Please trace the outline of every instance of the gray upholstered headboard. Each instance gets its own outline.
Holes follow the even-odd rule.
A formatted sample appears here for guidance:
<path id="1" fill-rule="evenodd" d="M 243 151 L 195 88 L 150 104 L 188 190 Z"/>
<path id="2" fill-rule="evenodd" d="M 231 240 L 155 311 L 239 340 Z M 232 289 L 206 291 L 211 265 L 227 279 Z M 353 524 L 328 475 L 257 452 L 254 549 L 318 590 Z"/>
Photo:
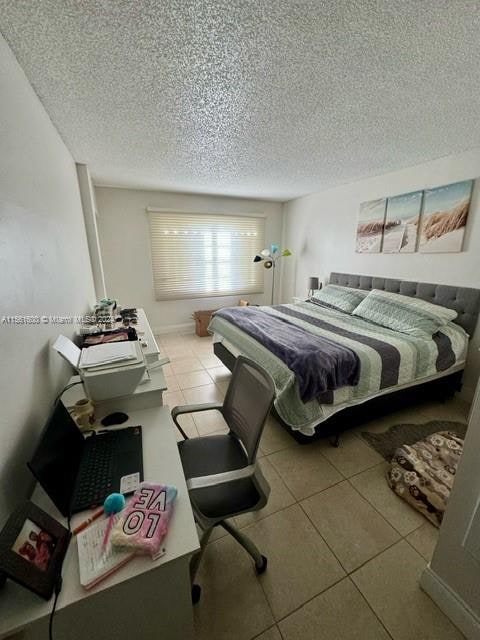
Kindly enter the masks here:
<path id="1" fill-rule="evenodd" d="M 476 289 L 437 284 L 422 283 L 372 276 L 331 272 L 329 282 L 343 286 L 368 290 L 375 289 L 388 291 L 408 296 L 420 298 L 429 302 L 453 309 L 458 313 L 455 322 L 464 328 L 471 337 L 475 330 L 480 310 L 480 290 Z"/>

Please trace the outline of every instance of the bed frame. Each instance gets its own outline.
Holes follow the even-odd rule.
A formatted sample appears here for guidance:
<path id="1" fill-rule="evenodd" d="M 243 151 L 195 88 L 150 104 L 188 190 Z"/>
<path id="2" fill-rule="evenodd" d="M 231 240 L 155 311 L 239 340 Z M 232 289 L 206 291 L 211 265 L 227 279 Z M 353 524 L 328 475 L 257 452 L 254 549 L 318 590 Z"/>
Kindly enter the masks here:
<path id="1" fill-rule="evenodd" d="M 277 419 L 298 442 L 306 444 L 326 435 L 334 435 L 333 445 L 338 447 L 340 434 L 345 429 L 380 416 L 411 403 L 431 396 L 445 400 L 461 389 L 463 369 L 429 382 L 414 384 L 406 389 L 390 391 L 357 405 L 343 409 L 318 424 L 314 436 L 307 436 L 291 429 L 277 414 Z M 458 315 L 454 322 L 462 326 L 469 335 L 473 337 L 480 311 L 480 290 L 469 288 L 427 283 L 422 283 L 372 276 L 331 272 L 329 283 L 353 288 L 367 290 L 378 289 L 422 299 L 457 311 Z M 232 370 L 236 359 L 222 343 L 214 343 L 214 352 L 228 369 Z"/>

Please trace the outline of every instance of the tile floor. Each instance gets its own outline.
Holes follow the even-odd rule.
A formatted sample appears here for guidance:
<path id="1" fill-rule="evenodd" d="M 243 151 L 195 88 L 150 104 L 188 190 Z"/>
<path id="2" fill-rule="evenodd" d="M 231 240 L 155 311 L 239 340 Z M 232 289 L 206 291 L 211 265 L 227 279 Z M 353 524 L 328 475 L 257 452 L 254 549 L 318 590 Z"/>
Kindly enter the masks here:
<path id="1" fill-rule="evenodd" d="M 260 445 L 259 462 L 271 486 L 269 502 L 263 510 L 235 518 L 235 524 L 244 529 L 268 558 L 268 571 L 260 577 L 255 574 L 251 560 L 236 542 L 221 529 L 215 530 L 207 549 L 198 581 L 202 586 L 202 599 L 194 609 L 197 640 L 412 640 L 456 640 L 464 637 L 418 586 L 419 577 L 433 553 L 439 531 L 390 491 L 384 479 L 386 462 L 360 438 L 361 430 L 382 431 L 391 425 L 403 422 L 426 422 L 434 418 L 465 421 L 469 408 L 457 399 L 445 404 L 425 403 L 373 421 L 344 434 L 337 450 L 324 440 L 305 446 L 297 444 L 273 418 L 269 418 Z M 231 374 L 213 354 L 211 339 L 188 335 L 169 334 L 158 337 L 159 343 L 172 362 L 164 368 L 168 385 L 163 401 L 172 407 L 178 404 L 222 401 Z M 199 415 L 183 417 L 183 426 L 189 436 L 205 436 L 227 430 L 218 412 L 206 412 Z"/>

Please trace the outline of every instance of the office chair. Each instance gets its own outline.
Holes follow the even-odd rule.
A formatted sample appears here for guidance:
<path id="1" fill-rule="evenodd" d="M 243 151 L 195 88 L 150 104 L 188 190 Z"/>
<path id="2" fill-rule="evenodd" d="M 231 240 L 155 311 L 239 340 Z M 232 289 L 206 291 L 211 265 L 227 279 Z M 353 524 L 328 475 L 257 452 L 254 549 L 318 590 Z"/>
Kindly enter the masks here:
<path id="1" fill-rule="evenodd" d="M 259 441 L 273 402 L 275 389 L 272 379 L 260 366 L 243 356 L 238 356 L 223 405 L 214 403 L 173 407 L 171 415 L 184 439 L 178 445 L 194 515 L 203 532 L 200 543 L 202 549 L 192 558 L 190 569 L 192 588 L 192 600 L 194 604 L 198 602 L 201 592 L 200 586 L 193 583 L 207 544 L 214 527 L 221 526 L 238 541 L 253 559 L 258 574 L 264 573 L 267 566 L 267 558 L 261 554 L 252 541 L 228 522 L 227 518 L 264 508 L 271 489 L 256 462 L 256 457 Z M 189 439 L 176 419 L 181 415 L 214 409 L 220 411 L 229 428 L 229 433 Z"/>

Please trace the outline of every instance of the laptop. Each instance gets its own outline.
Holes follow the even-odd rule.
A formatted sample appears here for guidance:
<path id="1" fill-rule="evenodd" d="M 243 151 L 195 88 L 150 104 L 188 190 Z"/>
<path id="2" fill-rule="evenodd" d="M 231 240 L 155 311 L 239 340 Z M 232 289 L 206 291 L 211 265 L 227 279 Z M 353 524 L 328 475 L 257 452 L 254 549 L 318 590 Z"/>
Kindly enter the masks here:
<path id="1" fill-rule="evenodd" d="M 77 512 L 103 505 L 105 499 L 111 492 L 120 492 L 122 478 L 137 473 L 139 482 L 143 481 L 143 463 L 142 430 L 141 426 L 134 426 L 94 435 L 84 438 L 77 426 L 62 402 L 58 401 L 47 423 L 31 460 L 27 464 L 29 469 L 62 514 L 67 517 Z"/>

